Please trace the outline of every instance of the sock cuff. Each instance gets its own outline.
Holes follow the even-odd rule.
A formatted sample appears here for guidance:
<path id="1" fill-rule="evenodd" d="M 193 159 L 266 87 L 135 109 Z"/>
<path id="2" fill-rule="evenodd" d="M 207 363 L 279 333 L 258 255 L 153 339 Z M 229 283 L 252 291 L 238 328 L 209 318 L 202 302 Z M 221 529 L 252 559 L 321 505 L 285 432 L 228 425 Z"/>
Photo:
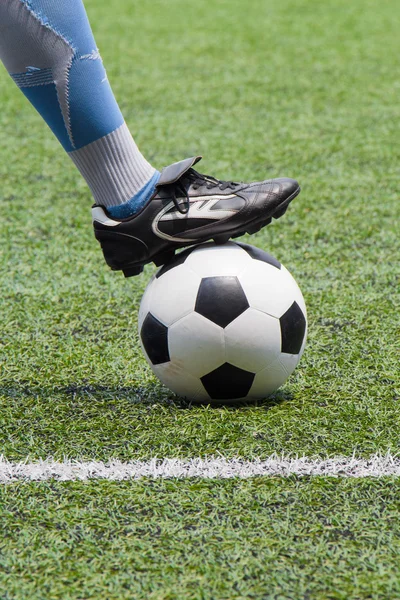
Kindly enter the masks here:
<path id="1" fill-rule="evenodd" d="M 78 150 L 68 153 L 72 160 L 88 183 L 96 203 L 107 207 L 114 206 L 128 202 L 139 190 L 143 188 L 156 173 L 156 171 L 141 154 L 125 122 L 122 126 L 106 136 Z"/>

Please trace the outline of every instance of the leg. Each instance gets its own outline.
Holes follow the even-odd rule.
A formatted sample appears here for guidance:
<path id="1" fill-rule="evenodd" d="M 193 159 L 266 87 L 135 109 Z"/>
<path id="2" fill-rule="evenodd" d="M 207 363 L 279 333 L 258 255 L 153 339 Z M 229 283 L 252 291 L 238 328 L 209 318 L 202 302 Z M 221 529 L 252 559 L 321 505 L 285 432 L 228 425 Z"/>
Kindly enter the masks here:
<path id="1" fill-rule="evenodd" d="M 0 56 L 12 78 L 45 120 L 86 180 L 97 204 L 107 207 L 116 218 L 130 215 L 143 206 L 153 193 L 159 174 L 140 153 L 127 127 L 114 97 L 81 0 L 0 0 Z"/>

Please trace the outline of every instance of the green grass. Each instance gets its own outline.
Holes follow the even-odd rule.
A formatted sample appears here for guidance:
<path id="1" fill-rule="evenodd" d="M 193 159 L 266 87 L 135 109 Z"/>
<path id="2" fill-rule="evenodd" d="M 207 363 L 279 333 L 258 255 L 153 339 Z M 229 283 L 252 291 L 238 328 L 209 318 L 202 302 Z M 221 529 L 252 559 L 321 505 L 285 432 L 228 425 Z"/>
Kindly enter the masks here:
<path id="1" fill-rule="evenodd" d="M 296 277 L 305 296 L 309 315 L 309 341 L 299 369 L 273 398 L 255 406 L 232 408 L 189 407 L 156 382 L 139 350 L 136 323 L 139 300 L 154 268 L 148 267 L 142 277 L 128 280 L 107 270 L 90 227 L 90 192 L 38 116 L 1 69 L 0 76 L 0 203 L 1 213 L 0 452 L 10 460 L 56 457 L 122 459 L 220 454 L 226 456 L 268 456 L 271 452 L 320 456 L 398 452 L 400 442 L 399 385 L 400 284 L 398 214 L 400 147 L 398 143 L 399 91 L 397 26 L 400 10 L 391 0 L 321 3 L 314 0 L 185 3 L 181 0 L 135 2 L 87 0 L 87 9 L 113 88 L 141 150 L 157 168 L 198 152 L 204 153 L 203 172 L 229 179 L 255 179 L 285 175 L 299 178 L 303 191 L 284 218 L 247 240 L 277 256 Z M 398 519 L 394 498 L 396 483 L 276 480 L 251 482 L 18 485 L 3 491 L 2 513 L 10 531 L 18 532 L 16 512 L 31 511 L 22 536 L 10 535 L 4 549 L 8 573 L 3 598 L 43 597 L 47 580 L 50 598 L 128 597 L 143 598 L 400 598 L 395 568 L 398 531 L 390 532 L 380 501 L 388 497 L 388 519 Z M 78 507 L 84 505 L 94 503 L 92 524 L 86 513 L 87 532 L 70 552 Z M 320 514 L 348 522 L 355 536 L 331 542 L 329 527 Z M 66 537 L 51 527 L 42 551 L 29 540 L 42 538 L 41 506 L 51 521 L 65 523 Z M 261 499 L 281 494 L 282 504 L 274 513 L 250 502 L 255 487 Z M 146 531 L 141 542 L 134 520 L 130 501 L 149 505 L 149 524 L 141 508 L 137 517 Z M 180 566 L 193 557 L 193 567 L 168 570 L 164 563 L 170 552 Z M 176 537 L 153 535 L 159 517 Z M 199 514 L 204 536 L 190 528 L 194 514 Z M 222 540 L 214 562 L 213 524 Z M 268 557 L 279 540 L 283 562 Z M 155 565 L 133 576 L 132 567 L 146 563 Z M 103 568 L 106 561 L 118 562 L 116 574 Z M 246 550 L 258 534 L 256 557 Z M 100 518 L 102 534 L 89 536 Z M 230 551 L 233 547 L 235 568 L 230 576 Z M 32 573 L 20 578 L 23 563 Z M 135 594 L 123 590 L 128 580 Z M 121 544 L 123 559 L 115 555 Z"/>
<path id="2" fill-rule="evenodd" d="M 0 559 L 0 585 L 4 598 L 58 599 L 62 600 L 106 598 L 110 600 L 145 598 L 149 600 L 212 599 L 318 599 L 342 600 L 365 598 L 395 599 L 400 596 L 398 565 L 400 557 L 400 529 L 398 515 L 399 482 L 395 480 L 367 481 L 323 479 L 255 479 L 246 481 L 178 482 L 148 482 L 144 485 L 102 482 L 86 483 L 18 484 L 0 490 L 0 500 L 4 508 L 2 518 L 2 555 Z"/>

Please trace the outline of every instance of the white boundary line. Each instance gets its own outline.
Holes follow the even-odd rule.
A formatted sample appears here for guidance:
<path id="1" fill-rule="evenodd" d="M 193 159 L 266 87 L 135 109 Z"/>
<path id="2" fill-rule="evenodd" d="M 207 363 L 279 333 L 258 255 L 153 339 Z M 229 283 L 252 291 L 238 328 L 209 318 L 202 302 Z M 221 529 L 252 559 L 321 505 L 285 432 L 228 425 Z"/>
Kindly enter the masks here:
<path id="1" fill-rule="evenodd" d="M 258 476 L 274 476 L 287 477 L 292 475 L 301 476 L 322 476 L 362 478 L 369 477 L 400 476 L 400 456 L 394 456 L 389 453 L 385 455 L 374 455 L 367 459 L 352 457 L 336 457 L 327 459 L 287 458 L 274 455 L 264 460 L 247 461 L 239 458 L 228 459 L 215 457 L 187 459 L 154 459 L 147 461 L 137 461 L 129 462 L 111 461 L 107 463 L 95 461 L 81 462 L 72 460 L 56 461 L 49 459 L 36 462 L 27 462 L 13 463 L 0 456 L 0 483 L 6 484 L 20 480 L 31 481 L 55 480 L 60 481 L 81 481 L 93 479 L 113 480 L 117 481 L 144 478 L 174 478 L 178 479 L 189 478 L 215 479 L 246 478 Z"/>

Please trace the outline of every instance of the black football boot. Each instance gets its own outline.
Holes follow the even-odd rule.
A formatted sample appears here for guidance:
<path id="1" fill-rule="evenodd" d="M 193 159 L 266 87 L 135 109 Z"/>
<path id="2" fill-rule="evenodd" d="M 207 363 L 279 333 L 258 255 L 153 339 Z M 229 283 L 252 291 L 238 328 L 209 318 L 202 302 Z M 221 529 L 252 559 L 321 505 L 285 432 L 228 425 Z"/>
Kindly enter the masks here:
<path id="1" fill-rule="evenodd" d="M 300 188 L 296 180 L 281 178 L 248 184 L 223 181 L 200 174 L 192 168 L 202 157 L 193 157 L 173 164 L 163 169 L 154 195 L 141 211 L 128 218 L 119 220 L 110 217 L 104 207 L 95 205 L 92 210 L 95 235 L 101 245 L 106 262 L 112 270 L 122 270 L 126 277 L 140 274 L 145 264 L 152 262 L 159 266 L 170 260 L 177 249 L 211 240 L 221 244 L 247 233 L 252 234 L 284 214 L 290 202 L 298 195 Z"/>

